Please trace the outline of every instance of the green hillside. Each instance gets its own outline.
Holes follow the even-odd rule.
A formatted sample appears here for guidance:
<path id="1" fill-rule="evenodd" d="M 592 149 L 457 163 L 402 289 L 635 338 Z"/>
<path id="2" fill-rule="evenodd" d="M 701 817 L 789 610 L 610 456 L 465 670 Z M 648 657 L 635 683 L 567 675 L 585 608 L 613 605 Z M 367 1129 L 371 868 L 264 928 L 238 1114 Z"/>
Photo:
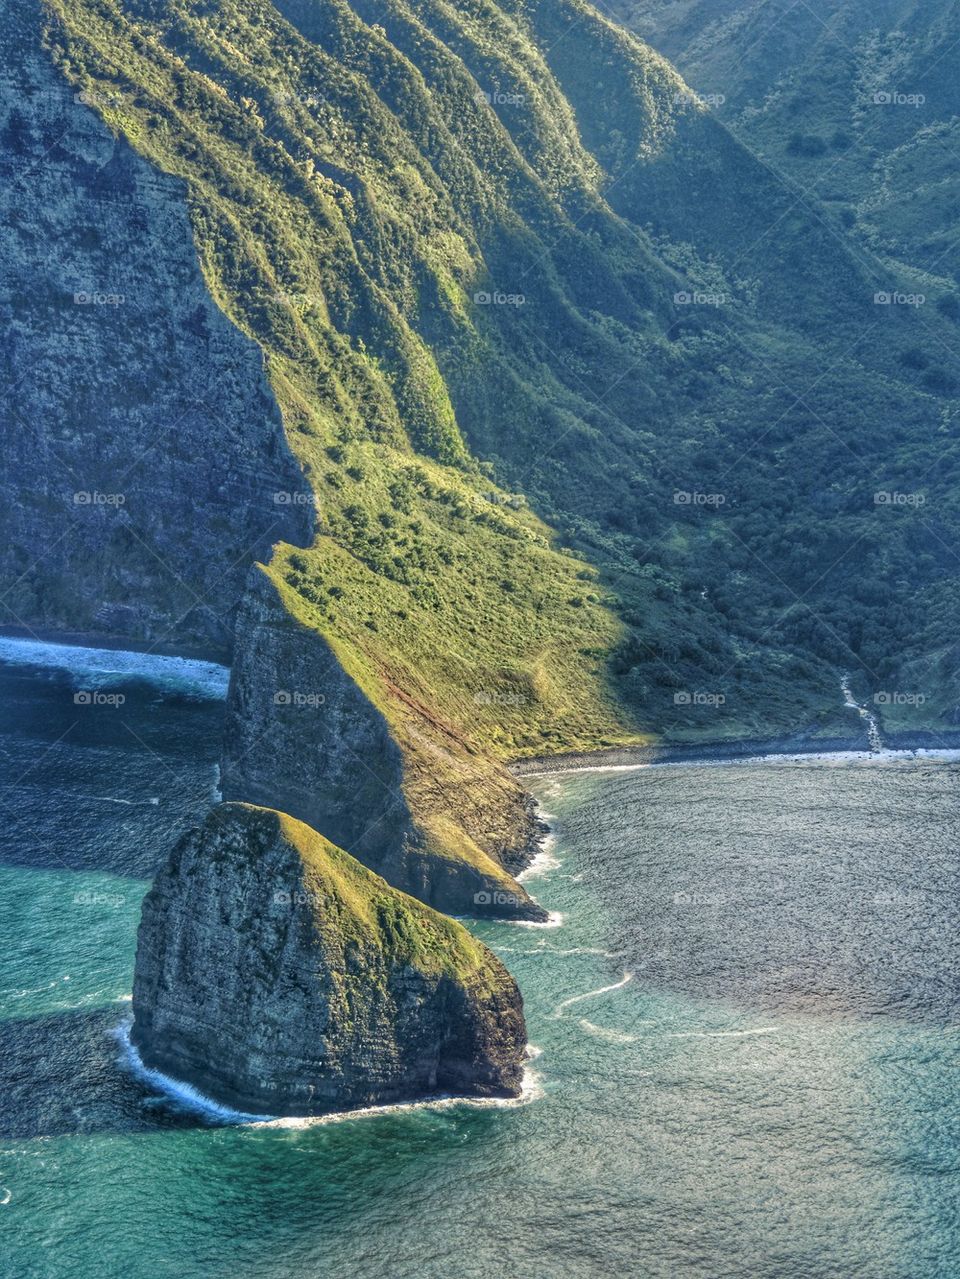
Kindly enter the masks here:
<path id="1" fill-rule="evenodd" d="M 958 211 L 956 176 L 960 83 L 956 74 L 956 7 L 948 0 L 815 0 L 799 5 L 786 3 L 669 3 L 664 0 L 616 0 L 612 7 L 639 33 L 674 60 L 724 121 L 808 200 L 825 204 L 862 247 L 899 264 L 929 293 L 955 287 L 960 267 L 955 231 Z"/>
<path id="2" fill-rule="evenodd" d="M 418 725 L 427 758 L 446 732 L 497 758 L 659 737 L 708 739 L 850 725 L 838 698 L 838 672 L 849 669 L 863 691 L 893 686 L 921 664 L 936 725 L 949 703 L 960 584 L 952 543 L 960 510 L 950 488 L 957 457 L 951 424 L 959 385 L 952 282 L 936 279 L 927 308 L 875 305 L 877 291 L 910 288 L 908 276 L 848 237 L 835 213 L 799 200 L 717 122 L 659 56 L 577 0 L 520 3 L 299 0 L 49 0 L 45 40 L 56 63 L 114 130 L 156 166 L 184 180 L 198 252 L 213 296 L 238 327 L 261 345 L 291 445 L 315 490 L 321 530 L 310 549 L 279 548 L 269 572 L 293 591 L 298 616 L 324 632 L 391 723 Z"/>

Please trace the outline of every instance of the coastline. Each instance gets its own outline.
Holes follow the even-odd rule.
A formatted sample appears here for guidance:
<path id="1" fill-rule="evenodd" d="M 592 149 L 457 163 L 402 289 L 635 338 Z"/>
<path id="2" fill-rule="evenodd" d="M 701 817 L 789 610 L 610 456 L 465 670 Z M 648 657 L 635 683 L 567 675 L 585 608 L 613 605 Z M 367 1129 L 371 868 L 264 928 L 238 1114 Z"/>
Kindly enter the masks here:
<path id="1" fill-rule="evenodd" d="M 561 773 L 635 768 L 672 764 L 712 764 L 770 757 L 819 756 L 850 754 L 877 756 L 865 732 L 849 736 L 823 737 L 801 734 L 770 738 L 742 739 L 734 741 L 607 748 L 590 751 L 528 757 L 507 762 L 508 770 L 517 778 Z M 907 756 L 915 752 L 960 752 L 960 732 L 915 731 L 885 733 L 882 757 L 896 752 Z"/>
<path id="2" fill-rule="evenodd" d="M 115 1026 L 110 1033 L 120 1047 L 119 1065 L 136 1079 L 159 1094 L 166 1100 L 195 1113 L 211 1126 L 240 1126 L 301 1129 L 351 1120 L 428 1110 L 444 1110 L 457 1107 L 504 1109 L 522 1106 L 539 1099 L 542 1094 L 540 1074 L 531 1067 L 541 1050 L 527 1042 L 521 1092 L 515 1097 L 486 1097 L 438 1093 L 397 1101 L 301 1116 L 266 1115 L 238 1111 L 209 1097 L 194 1086 L 146 1065 L 131 1038 L 132 1017 Z"/>
<path id="3" fill-rule="evenodd" d="M 81 644 L 20 634 L 0 634 L 0 663 L 5 667 L 39 667 L 59 670 L 68 674 L 77 690 L 76 701 L 88 705 L 95 695 L 89 689 L 99 691 L 132 680 L 142 680 L 203 698 L 223 701 L 227 696 L 231 668 L 204 658 L 124 647 Z"/>
<path id="4" fill-rule="evenodd" d="M 230 668 L 232 655 L 229 651 L 210 645 L 170 642 L 152 642 L 144 638 L 122 635 L 113 632 L 79 631 L 43 626 L 34 627 L 0 624 L 0 638 L 74 647 L 100 649 L 110 651 L 135 653 L 151 656 L 180 658 L 187 661 L 197 661 Z"/>

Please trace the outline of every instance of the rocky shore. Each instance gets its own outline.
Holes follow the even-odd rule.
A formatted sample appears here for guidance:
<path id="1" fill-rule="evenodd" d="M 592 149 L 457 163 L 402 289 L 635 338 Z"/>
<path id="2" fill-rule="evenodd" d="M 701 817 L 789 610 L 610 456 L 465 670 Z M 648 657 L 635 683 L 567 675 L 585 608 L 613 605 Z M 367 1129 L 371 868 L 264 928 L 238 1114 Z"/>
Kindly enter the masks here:
<path id="1" fill-rule="evenodd" d="M 600 768 L 632 767 L 657 764 L 708 762 L 745 759 L 763 756 L 849 752 L 872 753 L 867 732 L 854 735 L 823 737 L 800 733 L 776 738 L 690 744 L 670 744 L 602 749 L 594 751 L 528 757 L 511 761 L 510 770 L 518 778 L 546 773 L 558 773 Z M 960 733 L 919 730 L 914 732 L 884 733 L 884 749 L 893 751 L 960 750 Z"/>

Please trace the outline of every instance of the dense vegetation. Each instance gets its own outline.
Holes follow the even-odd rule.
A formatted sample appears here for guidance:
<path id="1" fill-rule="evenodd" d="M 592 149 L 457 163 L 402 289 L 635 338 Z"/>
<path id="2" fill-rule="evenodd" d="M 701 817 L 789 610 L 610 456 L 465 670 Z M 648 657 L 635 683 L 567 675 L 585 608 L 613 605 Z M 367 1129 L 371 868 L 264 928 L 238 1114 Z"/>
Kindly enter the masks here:
<path id="1" fill-rule="evenodd" d="M 283 814 L 242 806 L 249 823 L 260 823 L 259 838 L 268 845 L 270 838 L 286 846 L 291 861 L 300 862 L 303 892 L 313 906 L 314 925 L 326 959 L 336 956 L 340 963 L 333 979 L 348 982 L 354 974 L 362 993 L 372 967 L 370 952 L 380 961 L 398 968 L 410 966 L 429 976 L 447 976 L 463 984 L 486 982 L 504 974 L 484 946 L 459 923 L 390 888 L 388 884 L 309 827 Z M 232 806 L 209 818 L 209 827 L 237 820 Z M 353 1000 L 349 991 L 339 991 L 347 1015 Z M 350 965 L 351 951 L 366 958 L 366 965 Z"/>
<path id="2" fill-rule="evenodd" d="M 956 232 L 958 205 L 956 176 L 960 87 L 956 74 L 957 21 L 955 7 L 946 0 L 815 0 L 802 4 L 692 1 L 681 5 L 659 0 L 614 0 L 611 8 L 639 34 L 675 62 L 701 100 L 755 152 L 798 205 L 836 230 L 866 266 L 879 267 L 878 292 L 896 295 L 895 280 L 914 305 L 918 340 L 885 349 L 889 372 L 940 396 L 954 397 L 960 265 Z M 943 580 L 922 590 L 922 609 L 904 627 L 902 603 L 910 588 L 881 561 L 872 572 L 877 608 L 865 617 L 877 632 L 873 642 L 906 659 L 896 672 L 888 662 L 876 663 L 880 677 L 923 692 L 922 711 L 909 700 L 880 708 L 888 723 L 956 722 L 955 656 L 950 645 L 957 559 L 950 492 L 957 482 L 953 414 L 941 413 L 928 467 L 912 460 L 922 509 L 912 529 L 914 575 L 925 580 L 932 559 Z M 878 426 L 890 444 L 919 443 L 924 432 L 888 415 Z M 862 589 L 852 609 L 855 624 L 862 618 Z M 888 440 L 892 422 L 905 436 Z M 928 625 L 933 609 L 940 614 L 940 624 Z"/>
<path id="3" fill-rule="evenodd" d="M 447 730 L 501 756 L 659 736 L 715 738 L 840 723 L 838 672 L 849 669 L 862 689 L 927 689 L 922 718 L 940 725 L 950 709 L 958 603 L 955 411 L 960 387 L 953 280 L 930 278 L 928 306 L 876 305 L 877 292 L 918 292 L 910 272 L 850 237 L 837 213 L 796 194 L 717 123 L 666 62 L 578 0 L 475 0 L 455 7 L 437 0 L 49 0 L 47 42 L 54 60 L 121 137 L 185 184 L 199 253 L 213 295 L 238 326 L 261 343 L 289 437 L 317 496 L 319 535 L 311 549 L 281 548 L 269 570 L 293 592 L 297 614 L 326 633 L 374 699 L 395 721 L 414 714 L 433 744 Z"/>
<path id="4" fill-rule="evenodd" d="M 934 295 L 953 289 L 960 266 L 955 230 L 958 208 L 956 181 L 960 87 L 956 73 L 957 12 L 949 0 L 887 0 L 879 6 L 866 0 L 812 0 L 805 4 L 691 3 L 682 9 L 663 0 L 616 0 L 612 7 L 680 66 L 696 90 L 716 105 L 717 113 L 774 168 L 809 196 L 826 204 L 863 246 L 914 274 L 919 287 Z"/>

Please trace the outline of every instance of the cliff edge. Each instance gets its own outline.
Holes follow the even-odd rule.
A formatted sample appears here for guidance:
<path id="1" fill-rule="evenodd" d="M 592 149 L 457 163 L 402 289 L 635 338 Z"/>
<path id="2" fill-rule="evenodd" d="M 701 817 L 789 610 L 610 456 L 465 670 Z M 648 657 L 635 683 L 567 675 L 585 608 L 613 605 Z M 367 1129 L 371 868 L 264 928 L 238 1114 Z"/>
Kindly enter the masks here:
<path id="1" fill-rule="evenodd" d="M 232 668 L 222 763 L 223 798 L 279 808 L 324 834 L 399 889 L 447 913 L 546 921 L 548 915 L 512 876 L 531 859 L 543 830 L 527 795 L 502 765 L 471 750 L 460 735 L 402 704 L 377 695 L 384 681 L 367 677 L 352 653 L 298 619 L 292 594 L 265 569 L 255 565 L 239 611 L 235 662 Z"/>

